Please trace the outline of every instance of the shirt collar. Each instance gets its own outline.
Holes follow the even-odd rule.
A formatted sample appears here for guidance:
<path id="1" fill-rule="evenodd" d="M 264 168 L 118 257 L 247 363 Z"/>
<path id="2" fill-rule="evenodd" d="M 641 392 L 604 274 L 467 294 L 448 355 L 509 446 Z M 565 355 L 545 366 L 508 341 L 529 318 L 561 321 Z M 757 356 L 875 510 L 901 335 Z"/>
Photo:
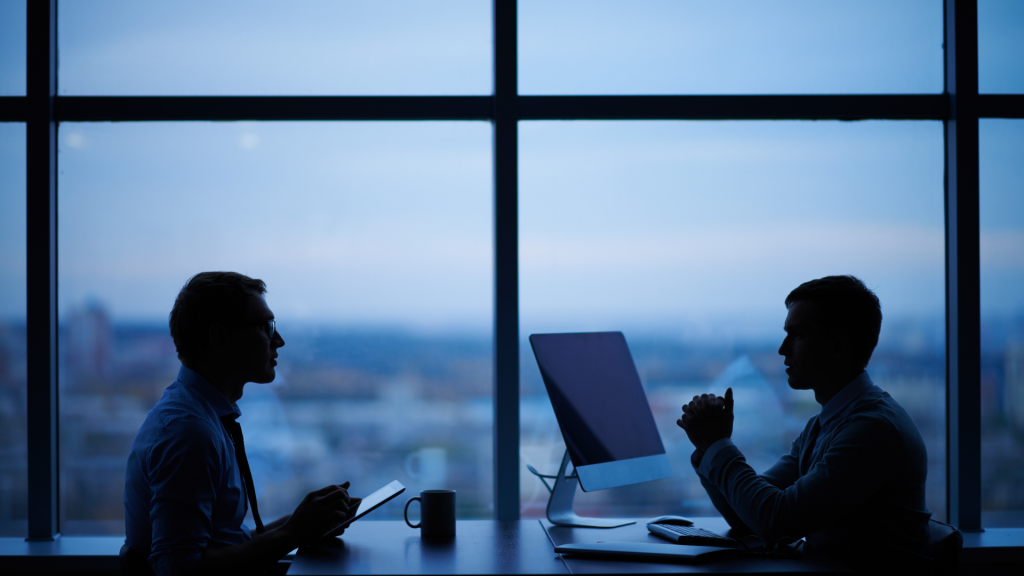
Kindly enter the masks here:
<path id="1" fill-rule="evenodd" d="M 819 423 L 823 426 L 833 419 L 840 415 L 846 407 L 872 387 L 873 383 L 866 371 L 863 371 L 843 388 L 823 406 L 819 415 Z"/>
<path id="2" fill-rule="evenodd" d="M 229 416 L 240 417 L 241 413 L 236 403 L 229 400 L 200 374 L 182 364 L 177 378 L 184 386 L 200 395 L 214 410 L 218 418 Z"/>

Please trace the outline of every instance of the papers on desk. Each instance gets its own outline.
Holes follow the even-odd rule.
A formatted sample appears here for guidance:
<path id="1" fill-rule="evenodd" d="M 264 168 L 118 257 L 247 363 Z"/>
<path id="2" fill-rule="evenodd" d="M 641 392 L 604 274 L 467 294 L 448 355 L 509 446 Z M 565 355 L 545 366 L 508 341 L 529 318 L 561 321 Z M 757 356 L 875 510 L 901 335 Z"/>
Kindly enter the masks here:
<path id="1" fill-rule="evenodd" d="M 643 558 L 654 560 L 676 562 L 697 562 L 739 555 L 739 550 L 732 548 L 727 548 L 654 543 L 624 542 L 608 541 L 604 542 L 585 544 L 565 544 L 554 547 L 557 553 L 592 557 Z"/>

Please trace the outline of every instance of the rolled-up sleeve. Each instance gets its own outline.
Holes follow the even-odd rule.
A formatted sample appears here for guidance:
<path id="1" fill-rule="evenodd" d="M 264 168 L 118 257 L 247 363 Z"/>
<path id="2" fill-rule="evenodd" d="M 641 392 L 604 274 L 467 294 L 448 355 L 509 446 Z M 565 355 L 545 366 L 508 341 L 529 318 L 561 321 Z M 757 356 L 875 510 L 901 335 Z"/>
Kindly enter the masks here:
<path id="1" fill-rule="evenodd" d="M 158 575 L 175 575 L 185 573 L 198 563 L 213 531 L 212 517 L 222 479 L 218 476 L 224 468 L 220 464 L 224 456 L 208 423 L 193 417 L 181 417 L 167 424 L 167 432 L 152 448 L 150 459 L 152 498 L 150 504 L 150 514 L 152 529 L 152 544 L 149 564 Z"/>

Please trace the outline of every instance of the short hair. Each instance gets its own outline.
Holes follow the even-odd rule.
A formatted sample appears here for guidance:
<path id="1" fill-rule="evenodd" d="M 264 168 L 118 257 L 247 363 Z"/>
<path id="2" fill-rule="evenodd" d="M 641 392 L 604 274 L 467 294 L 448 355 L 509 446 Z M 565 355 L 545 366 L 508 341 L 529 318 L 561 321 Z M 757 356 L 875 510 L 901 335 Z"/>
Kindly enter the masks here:
<path id="1" fill-rule="evenodd" d="M 234 324 L 244 321 L 249 308 L 249 298 L 266 294 L 265 282 L 234 272 L 202 272 L 191 277 L 180 290 L 169 316 L 169 326 L 179 359 L 195 359 L 202 356 L 209 329 L 215 323 Z"/>
<path id="2" fill-rule="evenodd" d="M 794 302 L 812 302 L 818 305 L 826 327 L 844 329 L 848 330 L 852 338 L 854 358 L 860 369 L 866 368 L 878 341 L 882 320 L 882 313 L 879 299 L 861 280 L 851 275 L 829 276 L 803 283 L 789 294 L 785 301 L 787 308 Z"/>

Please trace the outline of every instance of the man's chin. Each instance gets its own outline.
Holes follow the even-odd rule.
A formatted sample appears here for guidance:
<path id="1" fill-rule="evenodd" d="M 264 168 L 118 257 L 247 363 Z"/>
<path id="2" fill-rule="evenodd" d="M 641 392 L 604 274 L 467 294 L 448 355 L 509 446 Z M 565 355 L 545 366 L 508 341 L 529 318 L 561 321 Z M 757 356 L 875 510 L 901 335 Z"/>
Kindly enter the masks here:
<path id="1" fill-rule="evenodd" d="M 276 379 L 276 371 L 272 368 L 270 370 L 262 375 L 258 379 L 254 379 L 250 381 L 257 384 L 268 384 L 272 382 Z"/>
<path id="2" fill-rule="evenodd" d="M 812 388 L 808 385 L 802 384 L 799 380 L 795 380 L 791 377 L 788 377 L 788 383 L 789 387 L 794 390 L 808 390 Z"/>

